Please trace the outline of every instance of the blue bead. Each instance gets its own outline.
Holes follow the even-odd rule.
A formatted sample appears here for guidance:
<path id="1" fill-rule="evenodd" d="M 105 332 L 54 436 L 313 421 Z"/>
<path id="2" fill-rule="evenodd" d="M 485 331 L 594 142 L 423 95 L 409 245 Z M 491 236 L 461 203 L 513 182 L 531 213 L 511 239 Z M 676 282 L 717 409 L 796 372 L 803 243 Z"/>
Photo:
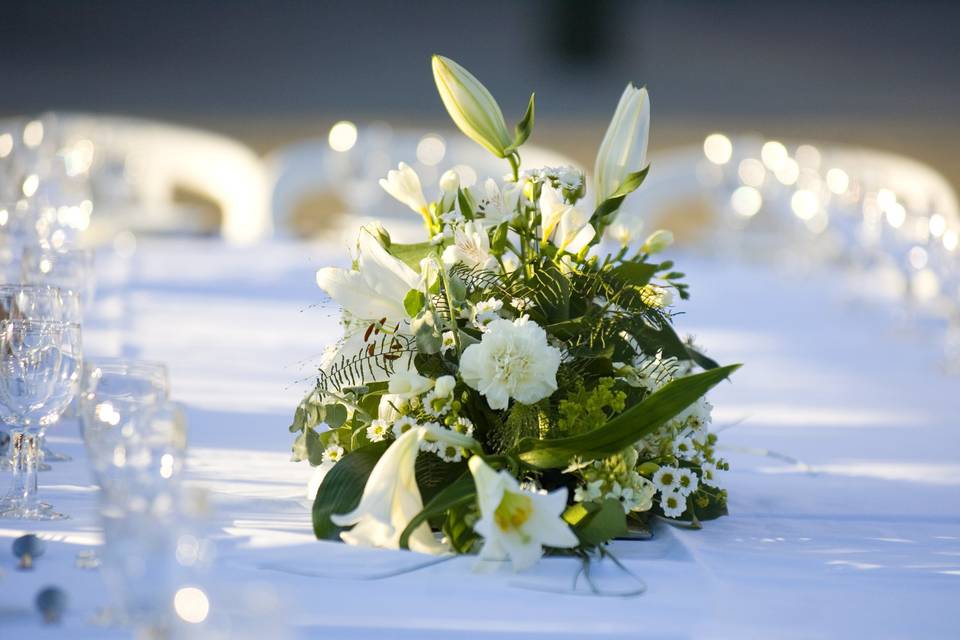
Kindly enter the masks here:
<path id="1" fill-rule="evenodd" d="M 49 623 L 58 622 L 63 612 L 67 606 L 67 596 L 65 592 L 57 587 L 46 587 L 37 594 L 35 601 L 36 607 L 43 616 L 44 620 Z"/>
<path id="2" fill-rule="evenodd" d="M 20 557 L 27 555 L 33 557 L 37 557 L 43 555 L 46 546 L 43 540 L 32 534 L 28 534 L 15 539 L 12 548 L 15 556 Z"/>

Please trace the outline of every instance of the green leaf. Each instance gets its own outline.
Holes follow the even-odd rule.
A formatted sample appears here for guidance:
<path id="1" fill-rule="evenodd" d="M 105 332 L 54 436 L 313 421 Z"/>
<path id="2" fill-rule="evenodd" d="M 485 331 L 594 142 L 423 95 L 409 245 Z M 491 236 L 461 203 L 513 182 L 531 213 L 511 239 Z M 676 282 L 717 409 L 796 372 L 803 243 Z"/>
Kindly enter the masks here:
<path id="1" fill-rule="evenodd" d="M 347 408 L 340 404 L 330 404 L 324 406 L 324 421 L 332 430 L 340 427 L 347 421 Z"/>
<path id="2" fill-rule="evenodd" d="M 504 222 L 495 229 L 491 245 L 491 250 L 494 255 L 502 255 L 505 249 L 508 236 L 508 223 Z"/>
<path id="3" fill-rule="evenodd" d="M 528 465 L 545 469 L 566 467 L 574 457 L 587 461 L 612 455 L 654 431 L 678 414 L 717 384 L 735 371 L 741 365 L 730 365 L 672 381 L 641 402 L 619 414 L 600 427 L 584 434 L 563 438 L 547 440 L 524 438 L 518 445 L 519 458 Z"/>
<path id="4" fill-rule="evenodd" d="M 563 517 L 571 526 L 583 546 L 597 546 L 627 533 L 627 520 L 622 506 L 618 500 L 608 498 L 599 505 L 578 503 L 570 507 L 564 512 Z"/>
<path id="5" fill-rule="evenodd" d="M 392 244 L 389 249 L 389 253 L 409 266 L 416 271 L 419 271 L 420 265 L 420 261 L 424 258 L 442 248 L 442 245 L 435 245 L 428 241 L 424 242 L 411 244 Z"/>
<path id="6" fill-rule="evenodd" d="M 288 428 L 291 433 L 295 433 L 304 429 L 305 415 L 305 410 L 303 404 L 297 406 L 293 420 L 291 424 Z"/>
<path id="7" fill-rule="evenodd" d="M 305 448 L 307 453 L 307 457 L 311 465 L 316 466 L 321 464 L 324 451 L 326 447 L 319 434 L 312 428 L 307 428 L 304 433 L 305 443 Z"/>
<path id="8" fill-rule="evenodd" d="M 618 210 L 626 196 L 638 188 L 644 181 L 649 171 L 649 165 L 641 171 L 629 174 L 624 181 L 616 191 L 596 208 L 591 218 L 591 222 L 595 227 L 599 225 L 601 228 L 609 223 L 612 214 Z"/>
<path id="9" fill-rule="evenodd" d="M 643 286 L 649 283 L 650 279 L 658 270 L 658 265 L 648 263 L 632 262 L 624 262 L 611 270 L 612 275 L 627 282 L 631 285 L 638 286 Z"/>
<path id="10" fill-rule="evenodd" d="M 678 336 L 670 323 L 663 320 L 658 327 L 653 327 L 648 324 L 639 324 L 634 333 L 639 342 L 651 352 L 661 351 L 665 357 L 675 357 L 681 360 L 691 360 L 702 368 L 707 370 L 716 369 L 719 365 L 716 361 L 706 356 L 688 345 Z"/>
<path id="11" fill-rule="evenodd" d="M 571 287 L 570 282 L 552 263 L 547 263 L 535 271 L 531 284 L 534 286 L 533 301 L 536 308 L 545 316 L 546 324 L 552 324 L 569 319 L 571 295 Z"/>
<path id="12" fill-rule="evenodd" d="M 520 147 L 529 137 L 532 132 L 534 124 L 535 102 L 535 93 L 531 95 L 527 108 L 521 120 L 517 124 L 515 128 L 515 137 L 510 150 Z"/>
<path id="13" fill-rule="evenodd" d="M 461 188 L 458 191 L 458 203 L 461 214 L 468 220 L 473 220 L 475 217 L 475 205 L 468 190 Z"/>
<path id="14" fill-rule="evenodd" d="M 409 549 L 409 538 L 419 525 L 431 518 L 441 514 L 454 507 L 467 504 L 476 497 L 476 488 L 471 474 L 467 471 L 454 482 L 435 495 L 425 506 L 408 524 L 400 536 L 399 543 L 400 548 Z"/>
<path id="15" fill-rule="evenodd" d="M 357 507 L 367 480 L 374 467 L 391 442 L 383 441 L 356 450 L 346 455 L 328 472 L 319 489 L 313 505 L 312 514 L 314 533 L 318 539 L 337 539 L 342 529 L 330 521 L 330 515 L 348 513 Z"/>
<path id="16" fill-rule="evenodd" d="M 473 528 L 473 524 L 476 518 L 475 512 L 475 505 L 467 502 L 448 509 L 443 523 L 442 530 L 447 540 L 456 552 L 462 554 L 469 553 L 472 549 L 474 544 L 480 537 Z"/>
<path id="17" fill-rule="evenodd" d="M 421 291 L 414 289 L 410 289 L 404 297 L 403 304 L 408 316 L 412 318 L 417 316 L 424 307 L 426 302 L 426 297 Z"/>

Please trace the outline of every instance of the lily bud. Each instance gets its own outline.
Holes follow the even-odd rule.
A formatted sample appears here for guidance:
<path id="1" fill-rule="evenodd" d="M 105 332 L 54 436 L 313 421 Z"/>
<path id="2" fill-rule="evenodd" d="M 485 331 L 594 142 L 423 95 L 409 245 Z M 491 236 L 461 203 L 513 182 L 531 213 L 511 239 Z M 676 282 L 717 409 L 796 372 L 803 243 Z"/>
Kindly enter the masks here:
<path id="1" fill-rule="evenodd" d="M 669 231 L 660 229 L 656 231 L 648 237 L 641 248 L 642 253 L 654 254 L 664 250 L 673 244 L 674 240 L 673 234 Z"/>
<path id="2" fill-rule="evenodd" d="M 454 122 L 463 133 L 501 159 L 509 154 L 508 149 L 514 141 L 508 129 L 501 110 L 492 95 L 472 74 L 452 60 L 435 54 L 432 59 L 432 66 L 436 85 L 443 103 Z"/>
<path id="3" fill-rule="evenodd" d="M 597 204 L 602 203 L 618 190 L 629 174 L 637 172 L 645 167 L 650 117 L 650 108 L 648 94 L 645 88 L 638 89 L 631 83 L 626 88 L 621 98 L 598 151 L 594 172 L 597 194 Z"/>
<path id="4" fill-rule="evenodd" d="M 451 210 L 454 206 L 456 202 L 460 185 L 460 176 L 455 170 L 448 170 L 440 177 L 439 185 L 442 193 L 441 202 L 441 207 L 444 212 Z"/>

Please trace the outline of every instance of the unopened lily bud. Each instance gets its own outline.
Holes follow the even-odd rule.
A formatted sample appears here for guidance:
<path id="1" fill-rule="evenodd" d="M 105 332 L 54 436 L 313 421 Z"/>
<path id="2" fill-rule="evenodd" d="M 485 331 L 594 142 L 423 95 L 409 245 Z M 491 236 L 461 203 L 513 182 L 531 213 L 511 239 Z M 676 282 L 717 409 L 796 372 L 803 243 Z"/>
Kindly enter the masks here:
<path id="1" fill-rule="evenodd" d="M 673 234 L 669 231 L 665 230 L 657 230 L 647 238 L 641 249 L 642 253 L 654 254 L 664 250 L 673 244 L 674 240 Z"/>
<path id="2" fill-rule="evenodd" d="M 432 61 L 435 82 L 441 98 L 449 114 L 459 129 L 470 138 L 490 151 L 499 158 L 508 156 L 508 149 L 513 142 L 513 137 L 507 128 L 501 109 L 491 94 L 472 74 L 455 62 L 442 56 L 434 55 Z"/>

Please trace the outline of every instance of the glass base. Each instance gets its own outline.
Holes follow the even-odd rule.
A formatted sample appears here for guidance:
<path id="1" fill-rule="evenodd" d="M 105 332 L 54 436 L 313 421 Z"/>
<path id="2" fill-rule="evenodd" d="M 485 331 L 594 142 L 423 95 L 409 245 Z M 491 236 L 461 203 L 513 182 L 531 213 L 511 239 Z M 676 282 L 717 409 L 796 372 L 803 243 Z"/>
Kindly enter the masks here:
<path id="1" fill-rule="evenodd" d="M 54 511 L 52 506 L 46 503 L 42 503 L 29 507 L 7 497 L 0 501 L 0 519 L 32 520 L 39 521 L 47 521 L 68 519 L 70 516 Z"/>
<path id="2" fill-rule="evenodd" d="M 43 460 L 51 462 L 59 462 L 72 461 L 73 459 L 70 455 L 52 450 L 48 447 L 44 446 L 42 450 Z"/>

